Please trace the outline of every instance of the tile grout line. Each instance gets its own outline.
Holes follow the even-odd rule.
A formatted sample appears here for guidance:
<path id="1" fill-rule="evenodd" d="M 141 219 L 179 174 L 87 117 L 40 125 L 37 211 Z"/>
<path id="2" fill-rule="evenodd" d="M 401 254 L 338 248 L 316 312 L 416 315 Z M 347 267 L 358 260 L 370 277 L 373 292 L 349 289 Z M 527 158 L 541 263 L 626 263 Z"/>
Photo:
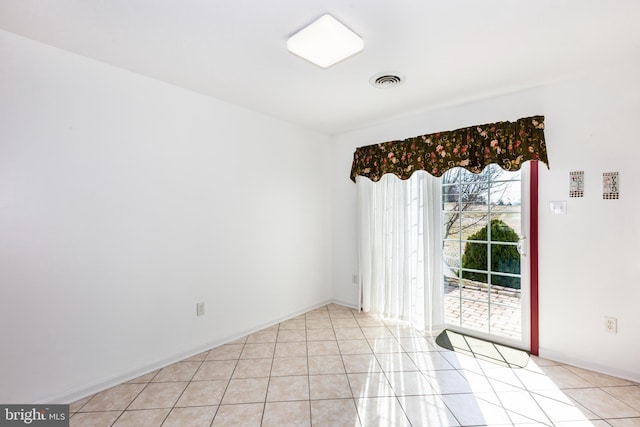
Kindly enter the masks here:
<path id="1" fill-rule="evenodd" d="M 399 397 L 393 387 L 389 379 L 388 372 L 385 370 L 378 357 L 379 354 L 386 354 L 384 353 L 377 353 L 371 344 L 371 343 L 365 334 L 362 326 L 359 321 L 358 324 L 372 352 L 375 359 L 376 359 L 382 370 L 381 372 L 388 384 L 392 392 L 396 402 L 402 411 L 405 417 L 405 420 L 412 426 L 411 420 L 409 418 L 404 407 L 400 401 Z M 381 318 L 377 318 L 382 321 L 384 330 L 391 332 L 387 327 L 385 322 Z M 371 338 L 375 340 L 379 338 Z"/>
<path id="2" fill-rule="evenodd" d="M 334 336 L 336 340 L 336 345 L 345 369 L 345 376 L 349 389 L 351 396 L 351 401 L 353 402 L 360 426 L 364 426 L 362 419 L 355 396 L 353 392 L 353 388 L 347 372 L 342 350 L 339 345 L 336 330 L 337 329 L 331 320 L 331 325 Z M 351 315 L 354 321 L 358 324 L 357 320 L 351 311 Z"/>
<path id="3" fill-rule="evenodd" d="M 195 377 L 197 373 L 204 363 L 208 355 L 210 350 L 206 352 L 207 354 L 200 362 L 197 369 L 195 370 L 187 384 L 173 404 L 166 415 L 161 424 L 161 427 L 165 423 L 168 418 L 175 408 L 180 399 L 184 394 L 189 387 Z M 182 362 L 177 362 L 173 364 L 181 363 Z M 158 374 L 161 372 L 159 370 Z M 215 419 L 215 412 L 214 417 Z M 217 413 L 217 407 L 216 410 Z"/>
<path id="4" fill-rule="evenodd" d="M 246 347 L 248 339 L 248 335 L 244 337 L 241 350 L 236 360 L 235 358 L 235 365 L 228 380 L 224 390 L 222 393 L 219 404 L 218 404 L 213 417 L 211 421 L 210 426 L 212 426 L 215 421 L 216 417 L 217 417 L 225 395 L 228 389 L 239 362 L 244 351 Z M 216 348 L 220 348 L 229 344 L 224 344 L 221 346 L 215 347 L 209 350 L 209 353 Z M 236 342 L 237 340 L 233 341 Z"/>
<path id="5" fill-rule="evenodd" d="M 309 424 L 313 427 L 313 414 L 311 406 L 311 382 L 310 373 L 309 350 L 309 344 L 307 330 L 308 332 L 307 325 L 307 317 L 305 313 L 305 326 L 304 330 L 305 340 L 305 346 L 307 354 L 307 386 L 309 401 Z"/>
<path id="6" fill-rule="evenodd" d="M 275 358 L 277 348 L 278 338 L 281 328 L 281 322 L 277 324 L 276 336 L 273 349 L 273 353 L 271 359 L 271 365 L 269 370 L 269 374 L 267 382 L 267 387 L 265 393 L 264 402 L 262 402 L 262 413 L 260 423 L 261 426 L 264 422 L 264 418 L 266 411 L 267 400 L 269 391 Z"/>
<path id="7" fill-rule="evenodd" d="M 142 393 L 157 376 L 163 368 L 161 368 L 157 370 L 157 371 L 153 376 L 136 395 L 129 403 L 124 410 L 123 409 L 116 419 L 109 425 L 111 426 L 115 425 L 118 421 L 125 413 L 131 405 Z"/>

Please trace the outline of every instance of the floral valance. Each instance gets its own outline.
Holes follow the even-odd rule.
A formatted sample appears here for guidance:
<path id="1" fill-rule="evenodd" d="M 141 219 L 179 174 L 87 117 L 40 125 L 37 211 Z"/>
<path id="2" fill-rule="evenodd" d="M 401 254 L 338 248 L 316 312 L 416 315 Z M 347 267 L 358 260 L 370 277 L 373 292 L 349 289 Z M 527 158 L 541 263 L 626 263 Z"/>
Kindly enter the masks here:
<path id="1" fill-rule="evenodd" d="M 355 183 L 355 178 L 359 175 L 367 177 L 376 183 L 384 174 L 391 173 L 402 179 L 407 179 L 417 170 L 424 170 L 437 178 L 453 167 L 461 167 L 478 174 L 489 164 L 496 163 L 506 170 L 514 171 L 519 169 L 523 163 L 529 160 L 538 160 L 548 165 L 547 153 L 544 135 L 544 115 L 519 119 L 514 122 L 500 122 L 419 136 L 399 141 L 393 141 L 356 148 L 351 171 L 351 178 Z"/>

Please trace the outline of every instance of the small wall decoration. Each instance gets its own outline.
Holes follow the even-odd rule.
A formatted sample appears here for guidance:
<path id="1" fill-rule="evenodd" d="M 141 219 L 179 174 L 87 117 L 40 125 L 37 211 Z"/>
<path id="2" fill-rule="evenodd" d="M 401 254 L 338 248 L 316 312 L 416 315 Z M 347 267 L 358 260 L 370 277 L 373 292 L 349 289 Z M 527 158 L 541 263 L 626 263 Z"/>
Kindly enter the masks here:
<path id="1" fill-rule="evenodd" d="M 574 171 L 570 173 L 570 191 L 569 197 L 584 197 L 584 171 Z"/>
<path id="2" fill-rule="evenodd" d="M 603 174 L 603 199 L 619 199 L 619 172 L 608 172 Z"/>

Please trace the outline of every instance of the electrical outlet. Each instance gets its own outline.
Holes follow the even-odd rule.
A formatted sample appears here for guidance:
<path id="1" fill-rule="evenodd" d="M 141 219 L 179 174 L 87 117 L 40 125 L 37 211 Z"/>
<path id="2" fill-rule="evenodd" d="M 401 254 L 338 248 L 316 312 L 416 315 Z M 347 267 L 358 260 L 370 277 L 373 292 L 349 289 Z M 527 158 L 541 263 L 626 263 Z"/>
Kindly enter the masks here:
<path id="1" fill-rule="evenodd" d="M 197 316 L 201 316 L 205 314 L 205 304 L 204 302 L 200 302 L 198 303 L 197 304 Z"/>
<path id="2" fill-rule="evenodd" d="M 605 330 L 610 333 L 617 333 L 617 319 L 613 317 L 609 317 L 605 316 L 604 321 L 605 319 Z"/>
<path id="3" fill-rule="evenodd" d="M 359 282 L 359 278 L 357 273 L 353 273 L 352 276 L 352 283 L 354 284 L 358 284 Z"/>

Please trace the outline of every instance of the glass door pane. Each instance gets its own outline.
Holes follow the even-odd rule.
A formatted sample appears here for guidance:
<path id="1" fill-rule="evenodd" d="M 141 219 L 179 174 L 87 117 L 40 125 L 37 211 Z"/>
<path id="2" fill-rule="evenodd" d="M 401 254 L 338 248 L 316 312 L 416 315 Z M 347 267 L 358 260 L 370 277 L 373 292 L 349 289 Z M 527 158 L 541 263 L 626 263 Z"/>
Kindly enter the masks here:
<path id="1" fill-rule="evenodd" d="M 522 267 L 524 263 L 518 247 L 524 231 L 522 210 L 523 202 L 521 171 L 508 172 L 495 165 L 489 165 L 481 174 L 474 174 L 459 168 L 452 169 L 442 176 L 442 246 L 445 322 L 449 328 L 501 340 L 521 347 L 526 346 L 523 329 L 522 290 L 527 287 L 526 272 Z"/>

